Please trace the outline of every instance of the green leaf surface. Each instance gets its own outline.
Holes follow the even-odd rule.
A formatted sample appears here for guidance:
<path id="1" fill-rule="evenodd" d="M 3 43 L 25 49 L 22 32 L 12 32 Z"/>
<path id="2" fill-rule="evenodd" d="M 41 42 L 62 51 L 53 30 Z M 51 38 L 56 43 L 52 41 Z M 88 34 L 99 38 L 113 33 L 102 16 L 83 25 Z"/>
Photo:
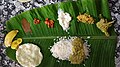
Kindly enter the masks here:
<path id="1" fill-rule="evenodd" d="M 109 28 L 110 37 L 106 37 L 96 26 L 97 25 L 93 24 L 92 25 L 79 22 L 78 22 L 76 17 L 80 14 L 78 13 L 83 13 L 85 12 L 89 14 L 95 18 L 95 22 L 99 21 L 99 14 L 103 14 L 103 16 L 109 20 L 111 20 L 110 12 L 109 10 L 108 1 L 106 0 L 78 0 L 80 1 L 72 2 L 73 1 L 68 2 L 64 2 L 56 4 L 49 5 L 39 8 L 34 9 L 21 13 L 21 14 L 14 17 L 7 21 L 6 24 L 7 30 L 10 31 L 14 29 L 18 29 L 19 31 L 19 32 L 16 37 L 16 38 L 20 37 L 23 38 L 23 43 L 33 43 L 40 47 L 42 54 L 43 52 L 43 57 L 44 57 L 42 62 L 38 67 L 115 67 L 114 58 L 115 54 L 116 40 L 116 35 L 114 31 L 114 27 Z M 71 17 L 72 15 L 72 20 L 70 24 L 70 29 L 69 31 L 71 36 L 76 36 L 81 37 L 85 40 L 88 40 L 88 42 L 91 46 L 91 50 L 90 57 L 81 64 L 73 65 L 72 63 L 71 65 L 69 61 L 60 61 L 59 63 L 56 61 L 58 60 L 53 57 L 48 48 L 54 44 L 54 39 L 58 36 L 69 36 L 66 32 L 62 30 L 62 28 L 59 24 L 58 19 L 57 21 L 58 16 L 57 11 L 58 11 L 58 7 L 59 7 L 66 12 L 70 13 Z M 22 27 L 21 20 L 24 18 L 26 18 L 30 24 L 30 25 L 32 32 L 33 33 L 25 33 Z M 48 28 L 46 24 L 44 23 L 45 19 L 46 17 L 55 21 L 54 26 L 54 28 Z M 15 50 L 13 50 L 9 48 L 7 48 L 6 51 L 6 53 L 11 59 L 16 60 L 15 55 Z M 36 25 L 33 22 L 34 18 L 37 18 L 41 20 L 40 24 Z M 92 38 L 87 38 L 89 36 Z M 84 66 L 83 64 L 84 64 L 86 65 Z"/>

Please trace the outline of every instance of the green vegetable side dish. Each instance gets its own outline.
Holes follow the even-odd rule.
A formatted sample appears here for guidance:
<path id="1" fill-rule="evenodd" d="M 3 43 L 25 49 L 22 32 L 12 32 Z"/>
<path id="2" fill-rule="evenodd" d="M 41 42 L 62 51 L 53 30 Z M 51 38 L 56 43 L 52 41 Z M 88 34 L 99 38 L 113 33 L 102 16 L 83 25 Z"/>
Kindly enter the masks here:
<path id="1" fill-rule="evenodd" d="M 39 8 L 33 9 L 22 13 L 12 18 L 6 22 L 7 30 L 10 31 L 14 29 L 20 30 L 19 31 L 19 32 L 16 37 L 16 38 L 20 38 L 19 37 L 23 39 L 23 43 L 33 43 L 37 45 L 37 46 L 41 48 L 41 52 L 43 53 L 43 57 L 44 57 L 41 63 L 38 67 L 77 67 L 115 67 L 114 59 L 116 43 L 116 35 L 114 31 L 114 27 L 113 26 L 109 28 L 108 33 L 109 31 L 110 35 L 109 37 L 106 37 L 102 31 L 97 28 L 96 24 L 92 24 L 78 23 L 76 18 L 79 14 L 79 12 L 82 13 L 86 12 L 86 13 L 91 15 L 92 17 L 96 19 L 95 22 L 98 22 L 99 20 L 99 14 L 102 14 L 103 16 L 104 17 L 110 21 L 111 19 L 108 3 L 108 1 L 106 0 L 78 0 L 80 1 L 72 2 L 64 2 L 60 3 L 60 8 L 71 15 L 72 19 L 70 23 L 70 27 L 69 31 L 71 36 L 74 36 L 83 37 L 83 39 L 86 39 L 88 40 L 88 42 L 91 46 L 91 51 L 89 59 L 85 61 L 81 64 L 70 64 L 70 62 L 66 61 L 60 61 L 58 64 L 57 59 L 56 59 L 52 56 L 50 51 L 48 48 L 53 45 L 53 39 L 57 37 L 58 36 L 69 36 L 62 28 L 59 24 L 58 19 L 57 21 L 58 15 L 57 13 L 58 9 L 58 4 L 54 4 L 46 6 Z M 37 19 L 45 20 L 45 18 L 49 18 L 53 20 L 54 20 L 54 27 L 52 28 L 48 28 L 44 21 L 41 21 L 40 24 L 35 25 L 33 22 L 34 22 L 34 18 L 39 18 Z M 32 32 L 33 33 L 25 33 L 22 27 L 21 20 L 25 17 L 30 24 L 30 25 Z M 11 48 L 6 48 L 6 53 L 11 59 L 16 60 L 15 55 L 15 50 L 9 49 Z M 91 38 L 87 39 L 87 35 L 88 36 L 92 37 Z M 85 65 L 85 66 L 83 65 L 84 63 Z"/>

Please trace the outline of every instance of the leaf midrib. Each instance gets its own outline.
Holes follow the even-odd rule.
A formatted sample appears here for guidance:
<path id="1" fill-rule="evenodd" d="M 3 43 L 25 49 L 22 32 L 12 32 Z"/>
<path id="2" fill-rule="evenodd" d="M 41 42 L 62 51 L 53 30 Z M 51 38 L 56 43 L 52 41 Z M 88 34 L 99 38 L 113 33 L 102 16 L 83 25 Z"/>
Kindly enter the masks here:
<path id="1" fill-rule="evenodd" d="M 79 37 L 82 37 L 84 39 L 112 39 L 110 40 L 115 39 L 118 37 L 116 36 L 108 36 L 110 37 L 102 36 L 80 36 L 76 35 Z M 58 37 L 58 36 L 43 36 L 41 37 L 23 37 L 21 38 L 27 40 L 30 39 L 54 39 Z M 63 36 L 59 36 L 60 37 L 65 37 Z M 89 37 L 91 38 L 88 38 Z"/>

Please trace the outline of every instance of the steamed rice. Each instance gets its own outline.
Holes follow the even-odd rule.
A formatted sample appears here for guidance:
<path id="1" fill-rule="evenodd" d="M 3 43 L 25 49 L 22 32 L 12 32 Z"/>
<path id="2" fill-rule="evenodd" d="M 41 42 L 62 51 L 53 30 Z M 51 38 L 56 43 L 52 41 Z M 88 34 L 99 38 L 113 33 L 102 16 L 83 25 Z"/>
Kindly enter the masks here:
<path id="1" fill-rule="evenodd" d="M 74 54 L 73 52 L 73 48 L 72 41 L 76 38 L 78 37 L 71 37 L 70 39 L 66 39 L 64 38 L 59 40 L 58 42 L 54 43 L 54 44 L 50 50 L 52 54 L 52 56 L 59 59 L 60 60 L 67 60 L 71 61 L 70 58 L 70 56 Z M 83 45 L 84 55 L 85 53 L 85 57 L 86 59 L 88 55 L 89 57 L 89 47 L 87 47 L 87 43 L 84 43 Z"/>
<path id="2" fill-rule="evenodd" d="M 72 45 L 71 40 L 64 39 L 66 40 L 61 40 L 53 45 L 53 46 L 50 51 L 51 51 L 53 56 L 56 58 L 63 60 L 68 60 L 70 55 L 72 54 Z"/>

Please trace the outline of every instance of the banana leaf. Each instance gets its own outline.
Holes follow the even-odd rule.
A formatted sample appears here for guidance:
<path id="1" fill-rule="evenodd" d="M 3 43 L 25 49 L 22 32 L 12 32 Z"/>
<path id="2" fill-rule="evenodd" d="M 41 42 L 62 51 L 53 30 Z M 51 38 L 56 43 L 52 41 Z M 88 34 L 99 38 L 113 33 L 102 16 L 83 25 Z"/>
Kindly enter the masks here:
<path id="1" fill-rule="evenodd" d="M 101 14 L 106 18 L 109 20 L 111 20 L 110 12 L 109 10 L 108 1 L 106 0 L 80 0 L 78 1 L 73 1 L 63 2 L 55 4 L 49 5 L 43 7 L 30 10 L 22 13 L 10 19 L 6 22 L 7 31 L 10 31 L 14 29 L 18 29 L 19 31 L 19 32 L 16 37 L 16 38 L 20 38 L 19 37 L 23 39 L 23 43 L 33 43 L 40 47 L 42 54 L 43 52 L 43 58 L 44 56 L 42 63 L 37 67 L 115 67 L 114 59 L 115 53 L 116 41 L 116 35 L 114 31 L 114 27 L 109 28 L 110 37 L 106 37 L 96 26 L 96 24 L 87 24 L 78 22 L 76 17 L 80 14 L 78 13 L 83 13 L 85 12 L 91 15 L 95 18 L 95 22 L 98 22 L 99 20 L 99 14 Z M 66 12 L 70 13 L 71 17 L 72 15 L 72 20 L 70 24 L 70 28 L 69 31 L 71 36 L 74 36 L 83 37 L 84 40 L 88 40 L 88 43 L 91 45 L 90 50 L 91 48 L 90 57 L 82 63 L 80 64 L 74 65 L 76 64 L 70 64 L 70 62 L 68 61 L 60 61 L 58 64 L 57 60 L 59 59 L 55 59 L 48 48 L 54 44 L 54 43 L 53 39 L 57 37 L 58 36 L 69 36 L 66 32 L 62 30 L 62 28 L 59 24 L 58 19 L 57 21 L 58 15 L 57 13 L 58 9 L 59 8 L 60 8 Z M 30 25 L 32 32 L 33 33 L 25 33 L 22 27 L 21 20 L 24 18 L 26 18 L 30 24 Z M 6 52 L 7 56 L 11 58 L 13 60 L 17 61 L 15 57 L 15 51 L 17 50 L 13 50 L 10 48 L 6 48 Z M 54 26 L 54 28 L 48 28 L 46 24 L 44 23 L 45 19 L 45 18 L 49 18 L 55 21 Z M 41 20 L 40 24 L 35 25 L 33 22 L 34 18 L 37 18 Z M 87 36 L 89 36 L 92 38 L 87 39 Z"/>

